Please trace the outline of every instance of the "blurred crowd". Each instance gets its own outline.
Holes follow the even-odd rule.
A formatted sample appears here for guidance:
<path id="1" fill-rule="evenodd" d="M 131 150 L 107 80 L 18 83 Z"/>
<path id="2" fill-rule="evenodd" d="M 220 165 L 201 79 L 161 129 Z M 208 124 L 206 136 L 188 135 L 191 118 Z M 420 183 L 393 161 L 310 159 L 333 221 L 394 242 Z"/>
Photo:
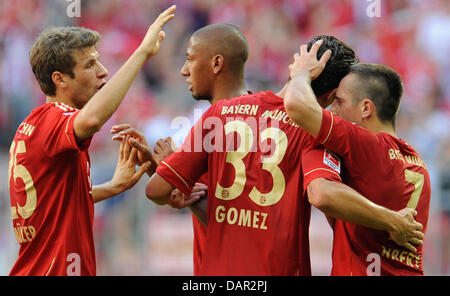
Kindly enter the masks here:
<path id="1" fill-rule="evenodd" d="M 111 142 L 109 128 L 114 124 L 127 122 L 142 130 L 151 144 L 161 137 L 172 136 L 181 143 L 188 127 L 176 124 L 176 118 L 188 118 L 192 125 L 208 104 L 204 102 L 195 102 L 179 72 L 184 62 L 188 39 L 195 30 L 210 23 L 224 22 L 233 24 L 240 28 L 249 41 L 250 55 L 246 70 L 247 85 L 250 91 L 279 90 L 288 78 L 288 66 L 299 46 L 319 34 L 334 35 L 354 48 L 361 61 L 386 64 L 399 72 L 404 82 L 405 90 L 397 120 L 397 134 L 418 150 L 427 164 L 432 180 L 432 196 L 429 225 L 424 254 L 425 274 L 450 274 L 450 34 L 450 1 L 444 0 L 179 0 L 80 0 L 80 17 L 68 17 L 67 8 L 74 0 L 0 0 L 0 164 L 2 168 L 0 174 L 0 275 L 7 274 L 17 255 L 18 245 L 12 232 L 7 177 L 8 154 L 10 142 L 19 124 L 33 108 L 46 101 L 34 78 L 28 62 L 28 52 L 34 37 L 47 26 L 83 26 L 97 31 L 103 36 L 99 47 L 100 59 L 112 75 L 137 47 L 149 25 L 161 11 L 173 3 L 177 5 L 176 19 L 168 24 L 162 50 L 146 64 L 115 115 L 94 138 L 91 147 L 93 184 L 107 181 L 113 174 L 119 145 Z M 156 207 L 144 197 L 145 175 L 137 186 L 128 192 L 96 206 L 95 228 L 99 275 L 137 275 L 192 274 L 192 231 L 190 213 L 186 210 L 177 211 L 166 207 Z M 312 260 L 313 274 L 329 274 L 330 268 L 331 231 L 314 208 L 311 226 Z M 379 9 L 379 17 L 368 12 Z"/>

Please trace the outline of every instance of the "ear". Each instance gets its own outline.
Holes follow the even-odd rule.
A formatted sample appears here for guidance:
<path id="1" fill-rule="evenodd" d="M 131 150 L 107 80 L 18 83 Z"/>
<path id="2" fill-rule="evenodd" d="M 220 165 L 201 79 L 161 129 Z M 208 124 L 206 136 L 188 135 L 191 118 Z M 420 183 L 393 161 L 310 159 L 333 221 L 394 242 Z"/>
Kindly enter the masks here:
<path id="1" fill-rule="evenodd" d="M 224 57 L 221 55 L 215 55 L 211 61 L 213 73 L 216 74 L 220 73 L 224 66 Z"/>
<path id="2" fill-rule="evenodd" d="M 368 119 L 376 115 L 376 108 L 372 100 L 368 99 L 363 99 L 361 102 L 360 106 L 361 110 L 362 119 Z"/>
<path id="3" fill-rule="evenodd" d="M 68 86 L 67 78 L 66 75 L 58 71 L 54 71 L 56 72 L 53 72 L 51 77 L 53 82 L 57 88 L 64 88 Z"/>

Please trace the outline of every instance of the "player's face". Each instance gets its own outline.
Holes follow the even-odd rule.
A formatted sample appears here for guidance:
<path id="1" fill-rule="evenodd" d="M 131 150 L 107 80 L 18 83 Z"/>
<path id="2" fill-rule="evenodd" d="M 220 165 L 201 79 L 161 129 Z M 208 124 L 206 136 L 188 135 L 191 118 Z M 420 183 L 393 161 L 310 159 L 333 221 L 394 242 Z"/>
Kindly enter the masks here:
<path id="1" fill-rule="evenodd" d="M 95 47 L 90 47 L 82 50 L 76 50 L 73 52 L 73 56 L 76 62 L 73 71 L 75 77 L 68 80 L 70 96 L 73 104 L 76 108 L 81 109 L 91 98 L 106 82 L 105 78 L 108 76 L 108 72 L 104 66 L 99 61 L 99 55 Z"/>
<path id="2" fill-rule="evenodd" d="M 359 103 L 354 104 L 354 96 L 357 92 L 357 79 L 355 75 L 349 74 L 342 79 L 339 86 L 334 94 L 334 100 L 331 106 L 330 111 L 336 114 L 343 119 L 347 121 L 355 123 L 361 126 L 362 122 L 362 109 Z"/>
<path id="3" fill-rule="evenodd" d="M 185 79 L 185 80 L 189 85 L 188 89 L 192 92 L 193 97 L 197 100 L 212 100 L 212 85 L 213 83 L 211 79 L 213 75 L 209 60 L 203 45 L 194 36 L 189 42 L 186 54 L 186 60 L 180 72 L 180 73 Z"/>

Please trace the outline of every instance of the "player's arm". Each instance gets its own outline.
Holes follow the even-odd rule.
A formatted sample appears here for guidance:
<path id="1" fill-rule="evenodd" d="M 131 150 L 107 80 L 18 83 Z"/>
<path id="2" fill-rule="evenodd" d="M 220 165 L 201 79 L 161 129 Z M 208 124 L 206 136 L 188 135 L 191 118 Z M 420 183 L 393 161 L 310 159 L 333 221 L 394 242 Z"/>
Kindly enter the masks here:
<path id="1" fill-rule="evenodd" d="M 207 193 L 208 188 L 205 184 L 196 182 L 193 187 L 190 195 L 188 196 L 180 191 L 179 189 L 174 189 L 171 194 L 167 204 L 174 208 L 180 209 L 188 206 L 192 212 L 199 220 L 202 224 L 206 226 L 206 209 L 207 203 L 205 198 Z M 160 165 L 163 160 L 167 157 L 174 153 L 177 148 L 176 145 L 170 137 L 166 137 L 168 138 L 160 139 L 156 142 L 154 150 L 154 158 L 156 162 Z"/>
<path id="2" fill-rule="evenodd" d="M 151 161 L 151 164 L 146 172 L 151 178 L 147 186 L 149 194 L 146 192 L 147 197 L 158 205 L 163 205 L 167 204 L 174 208 L 180 209 L 191 205 L 199 200 L 202 196 L 206 195 L 207 186 L 203 184 L 198 183 L 192 188 L 192 192 L 188 197 L 175 187 L 171 185 L 165 179 L 154 173 L 164 159 L 174 153 L 176 149 L 176 145 L 170 137 L 158 140 L 152 154 L 151 149 L 142 133 L 128 124 L 121 124 L 112 127 L 111 132 L 113 135 L 113 140 L 122 140 L 125 138 L 130 137 L 128 141 L 131 146 L 136 149 L 139 162 Z M 151 183 L 153 176 L 157 187 Z"/>
<path id="3" fill-rule="evenodd" d="M 169 200 L 159 204 L 167 204 L 174 208 L 180 209 L 188 206 L 191 211 L 205 227 L 207 224 L 207 198 L 206 198 L 208 186 L 201 183 L 196 183 L 193 188 L 191 193 L 189 197 L 187 196 L 177 188 L 172 191 Z"/>
<path id="4" fill-rule="evenodd" d="M 205 185 L 206 187 L 205 192 L 205 196 L 197 201 L 195 202 L 189 207 L 191 211 L 204 226 L 207 226 L 207 201 L 206 194 L 207 186 Z"/>
<path id="5" fill-rule="evenodd" d="M 121 142 L 119 152 L 119 156 L 115 172 L 112 179 L 109 181 L 99 185 L 94 185 L 92 189 L 92 196 L 94 203 L 104 200 L 119 194 L 133 187 L 140 179 L 144 173 L 148 170 L 151 165 L 150 161 L 144 162 L 136 172 L 137 158 L 137 150 L 130 145 L 126 136 Z"/>
<path id="6" fill-rule="evenodd" d="M 416 249 L 413 245 L 422 245 L 424 236 L 420 231 L 423 226 L 414 220 L 414 216 L 418 213 L 415 210 L 406 208 L 397 212 L 378 205 L 372 202 L 347 185 L 322 178 L 318 178 L 311 181 L 307 187 L 308 198 L 311 204 L 329 216 L 352 223 L 375 229 L 388 231 L 395 242 L 415 253 Z"/>
<path id="7" fill-rule="evenodd" d="M 170 137 L 157 140 L 154 150 L 152 154 L 150 147 L 147 143 L 143 134 L 129 124 L 121 124 L 113 126 L 110 132 L 114 135 L 112 140 L 121 140 L 126 136 L 131 136 L 130 144 L 138 150 L 138 157 L 141 162 L 150 160 L 158 166 L 161 164 L 162 160 L 171 155 L 177 149 L 176 145 Z M 174 208 L 180 209 L 188 205 L 193 214 L 206 226 L 206 199 L 198 200 L 207 195 L 207 185 L 200 183 L 196 183 L 192 190 L 192 194 L 188 197 L 178 189 L 174 189 L 171 193 L 169 198 L 164 198 L 161 200 L 157 200 L 154 202 L 160 205 L 167 204 Z M 149 174 L 150 178 L 153 174 L 155 169 L 151 168 Z M 184 201 L 190 201 L 187 203 Z"/>
<path id="8" fill-rule="evenodd" d="M 307 45 L 300 46 L 300 55 L 296 54 L 294 57 L 294 62 L 290 67 L 290 75 L 291 79 L 287 87 L 284 99 L 284 105 L 288 116 L 302 128 L 316 138 L 320 130 L 322 122 L 322 108 L 317 101 L 317 99 L 311 87 L 311 81 L 318 77 L 325 67 L 326 63 L 329 59 L 332 51 L 328 50 L 324 53 L 319 61 L 317 59 L 317 52 L 323 41 L 319 40 L 313 44 L 309 53 L 307 50 Z"/>
<path id="9" fill-rule="evenodd" d="M 199 200 L 202 195 L 200 194 L 191 194 L 187 195 L 179 192 L 182 196 L 177 195 L 176 187 L 172 185 L 157 173 L 155 173 L 150 179 L 146 186 L 146 195 L 148 199 L 159 205 L 169 205 L 174 208 L 180 209 L 191 206 L 191 205 Z"/>
<path id="10" fill-rule="evenodd" d="M 98 91 L 82 109 L 74 121 L 74 132 L 78 141 L 81 142 L 86 139 L 91 137 L 95 133 L 100 130 L 103 125 L 112 115 L 117 109 L 135 78 L 147 60 L 158 52 L 161 42 L 164 40 L 165 34 L 162 28 L 166 23 L 174 17 L 175 6 L 172 6 L 161 13 L 155 21 L 149 28 L 141 44 L 132 55 L 106 85 Z"/>
<path id="11" fill-rule="evenodd" d="M 148 199 L 159 205 L 164 205 L 169 203 L 171 194 L 176 187 L 172 185 L 163 178 L 159 174 L 155 173 L 150 179 L 146 186 L 146 195 Z"/>

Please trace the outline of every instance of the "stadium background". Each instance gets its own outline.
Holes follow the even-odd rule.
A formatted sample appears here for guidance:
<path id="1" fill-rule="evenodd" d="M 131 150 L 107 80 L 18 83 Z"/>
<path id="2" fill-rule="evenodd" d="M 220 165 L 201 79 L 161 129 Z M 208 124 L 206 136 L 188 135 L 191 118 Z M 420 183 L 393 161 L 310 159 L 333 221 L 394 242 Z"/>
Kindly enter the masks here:
<path id="1" fill-rule="evenodd" d="M 253 90 L 279 90 L 289 76 L 287 68 L 299 46 L 318 34 L 334 35 L 352 46 L 362 61 L 386 64 L 399 72 L 405 82 L 405 92 L 397 122 L 398 135 L 416 148 L 426 162 L 432 179 L 432 193 L 429 224 L 424 254 L 426 275 L 450 275 L 450 239 L 449 235 L 450 201 L 450 2 L 445 0 L 344 0 L 340 1 L 296 0 L 209 1 L 205 0 L 80 0 L 80 17 L 69 17 L 67 7 L 77 0 L 0 0 L 0 275 L 7 275 L 17 256 L 18 247 L 11 225 L 7 170 L 9 146 L 17 126 L 32 109 L 46 100 L 33 77 L 28 60 L 28 50 L 35 35 L 48 26 L 79 25 L 99 31 L 102 37 L 99 49 L 101 60 L 112 75 L 138 45 L 149 25 L 160 12 L 171 4 L 177 4 L 176 18 L 165 29 L 167 34 L 161 51 L 148 63 L 140 74 L 115 115 L 94 138 L 91 149 L 93 183 L 98 184 L 111 178 L 117 159 L 118 143 L 111 143 L 109 129 L 113 124 L 128 122 L 144 131 L 150 144 L 154 144 L 158 138 L 170 135 L 175 136 L 179 142 L 183 133 L 175 126 L 170 128 L 175 118 L 189 118 L 192 122 L 195 110 L 207 108 L 207 104 L 194 101 L 179 71 L 184 62 L 187 40 L 193 31 L 209 23 L 226 22 L 238 26 L 249 40 L 251 51 L 246 70 L 248 89 Z M 188 275 L 192 273 L 192 229 L 189 211 L 155 206 L 145 198 L 144 187 L 148 178 L 144 176 L 136 187 L 125 193 L 95 206 L 95 233 L 98 275 Z M 331 267 L 331 231 L 321 213 L 313 209 L 310 234 L 312 268 L 315 275 L 328 275 Z M 379 18 L 367 12 L 369 5 L 377 5 L 381 8 Z"/>

